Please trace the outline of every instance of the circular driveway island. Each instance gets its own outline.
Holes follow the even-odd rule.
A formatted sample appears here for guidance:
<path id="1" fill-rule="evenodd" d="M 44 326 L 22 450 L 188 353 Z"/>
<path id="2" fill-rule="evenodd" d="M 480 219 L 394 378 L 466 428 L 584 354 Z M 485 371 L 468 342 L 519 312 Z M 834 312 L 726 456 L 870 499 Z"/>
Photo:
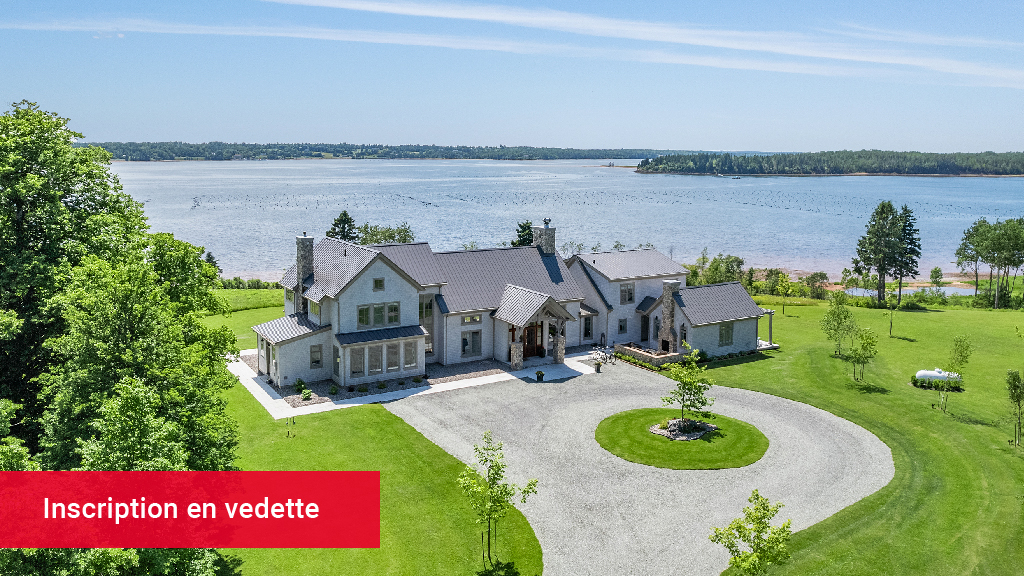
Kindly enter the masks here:
<path id="1" fill-rule="evenodd" d="M 625 461 L 602 449 L 593 436 L 602 419 L 627 409 L 659 406 L 673 383 L 661 376 L 621 363 L 598 374 L 587 374 L 563 382 L 537 383 L 514 380 L 403 399 L 384 405 L 442 448 L 466 463 L 474 462 L 473 445 L 480 443 L 484 430 L 492 430 L 495 440 L 503 442 L 509 480 L 523 485 L 528 478 L 539 478 L 538 494 L 521 507 L 542 545 L 546 576 L 586 574 L 717 574 L 729 566 L 726 549 L 707 540 L 713 526 L 724 526 L 740 515 L 753 489 L 785 505 L 775 520 L 791 518 L 794 531 L 809 527 L 885 486 L 895 474 L 890 449 L 866 429 L 812 406 L 756 392 L 715 386 L 711 391 L 715 412 L 753 424 L 770 440 L 765 456 L 747 467 L 721 470 L 668 470 Z"/>

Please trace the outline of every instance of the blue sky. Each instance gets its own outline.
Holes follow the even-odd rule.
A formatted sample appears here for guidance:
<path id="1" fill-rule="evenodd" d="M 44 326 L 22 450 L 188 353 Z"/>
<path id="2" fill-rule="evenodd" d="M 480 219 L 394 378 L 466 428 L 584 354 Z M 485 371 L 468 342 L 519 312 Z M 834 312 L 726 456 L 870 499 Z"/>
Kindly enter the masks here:
<path id="1" fill-rule="evenodd" d="M 64 116 L 89 140 L 403 143 L 799 151 L 870 148 L 933 151 L 1024 151 L 1024 10 L 1018 1 L 838 2 L 822 1 L 610 2 L 602 1 L 488 2 L 393 0 L 283 0 L 46 2 L 6 0 L 0 16 L 0 99 L 7 103 L 27 99 Z"/>

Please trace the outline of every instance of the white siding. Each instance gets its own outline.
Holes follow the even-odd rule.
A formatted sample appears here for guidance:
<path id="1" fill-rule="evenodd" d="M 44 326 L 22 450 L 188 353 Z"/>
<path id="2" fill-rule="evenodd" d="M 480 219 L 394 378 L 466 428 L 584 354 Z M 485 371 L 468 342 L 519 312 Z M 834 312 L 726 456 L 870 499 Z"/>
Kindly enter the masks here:
<path id="1" fill-rule="evenodd" d="M 444 364 L 452 364 L 479 360 L 494 357 L 494 321 L 489 315 L 490 311 L 473 312 L 481 317 L 482 323 L 462 326 L 462 317 L 468 314 L 452 313 L 445 317 L 445 353 Z M 462 332 L 481 330 L 481 356 L 462 357 Z M 435 340 L 435 349 L 440 344 Z"/>
<path id="2" fill-rule="evenodd" d="M 357 331 L 357 306 L 377 303 L 400 302 L 400 326 L 419 326 L 418 311 L 418 290 L 389 266 L 378 260 L 370 266 L 339 295 L 340 305 L 338 326 L 334 327 L 335 333 L 347 333 Z M 373 278 L 385 278 L 385 287 L 383 291 L 373 291 Z"/>
<path id="3" fill-rule="evenodd" d="M 733 336 L 733 346 L 719 347 L 719 324 L 713 324 L 689 328 L 688 339 L 691 346 L 703 351 L 709 356 L 720 356 L 725 354 L 755 350 L 757 346 L 757 318 L 734 321 Z"/>
<path id="4" fill-rule="evenodd" d="M 333 339 L 328 330 L 322 333 L 302 338 L 277 346 L 277 357 L 280 382 L 283 386 L 291 386 L 300 378 L 307 382 L 330 379 L 332 374 L 331 359 L 331 347 Z M 310 345 L 320 344 L 322 348 L 322 356 L 321 369 L 310 369 Z"/>

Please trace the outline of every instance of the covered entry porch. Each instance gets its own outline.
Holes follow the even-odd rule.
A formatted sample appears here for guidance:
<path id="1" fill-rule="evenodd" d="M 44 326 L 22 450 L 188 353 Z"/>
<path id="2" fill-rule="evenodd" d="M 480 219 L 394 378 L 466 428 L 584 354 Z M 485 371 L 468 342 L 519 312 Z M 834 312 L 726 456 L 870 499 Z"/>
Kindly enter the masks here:
<path id="1" fill-rule="evenodd" d="M 545 356 L 550 339 L 553 339 L 551 358 L 554 363 L 563 363 L 565 354 L 565 322 L 576 320 L 568 310 L 549 295 L 510 284 L 504 290 L 500 307 L 493 313 L 494 319 L 506 323 L 509 327 L 509 362 L 513 371 L 523 369 L 525 360 L 532 357 Z"/>

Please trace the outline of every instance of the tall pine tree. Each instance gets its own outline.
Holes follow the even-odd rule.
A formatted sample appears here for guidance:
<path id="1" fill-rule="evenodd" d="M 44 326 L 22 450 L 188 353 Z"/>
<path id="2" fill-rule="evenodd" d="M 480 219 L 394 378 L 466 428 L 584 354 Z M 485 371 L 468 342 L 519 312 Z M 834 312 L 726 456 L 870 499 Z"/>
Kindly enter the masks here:
<path id="1" fill-rule="evenodd" d="M 350 216 L 346 210 L 341 212 L 339 216 L 334 221 L 330 230 L 326 231 L 326 236 L 354 243 L 358 241 L 358 235 L 354 219 Z"/>
<path id="2" fill-rule="evenodd" d="M 874 210 L 866 227 L 866 233 L 857 241 L 857 257 L 853 259 L 854 272 L 865 276 L 873 271 L 878 275 L 877 294 L 879 304 L 885 301 L 885 281 L 887 276 L 894 276 L 899 265 L 901 225 L 898 213 L 891 201 L 883 201 Z"/>
<path id="3" fill-rule="evenodd" d="M 897 305 L 901 304 L 903 280 L 906 277 L 914 277 L 920 273 L 918 265 L 921 254 L 920 232 L 916 225 L 916 218 L 911 210 L 907 205 L 903 205 L 898 216 L 899 232 L 899 248 L 896 260 L 895 276 L 899 278 Z"/>

